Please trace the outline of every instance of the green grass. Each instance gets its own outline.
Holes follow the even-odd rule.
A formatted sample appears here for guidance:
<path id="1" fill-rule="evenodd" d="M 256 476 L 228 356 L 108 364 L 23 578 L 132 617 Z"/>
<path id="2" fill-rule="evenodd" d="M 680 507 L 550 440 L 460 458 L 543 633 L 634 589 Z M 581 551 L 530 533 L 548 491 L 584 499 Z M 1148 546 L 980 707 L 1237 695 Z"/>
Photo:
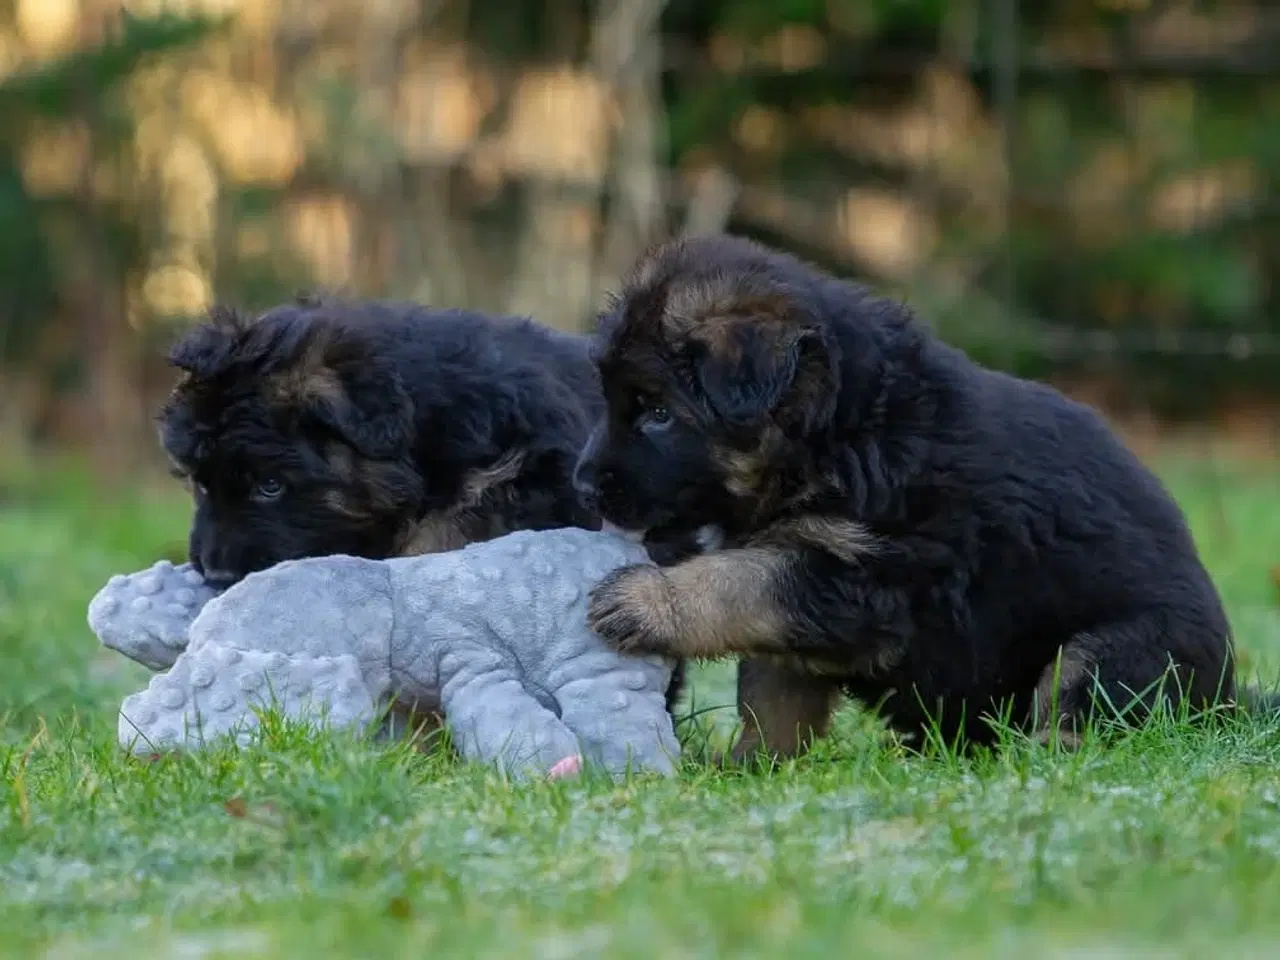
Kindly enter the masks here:
<path id="1" fill-rule="evenodd" d="M 104 500 L 73 474 L 33 472 L 0 489 L 0 957 L 511 957 L 915 956 L 1000 957 L 1274 957 L 1280 947 L 1280 731 L 1237 722 L 1193 731 L 1164 723 L 1070 757 L 1018 744 L 998 754 L 970 759 L 909 756 L 875 736 L 867 718 L 847 710 L 835 735 L 811 756 L 764 775 L 713 772 L 691 761 L 677 781 L 512 786 L 439 755 L 421 756 L 394 745 L 356 745 L 273 724 L 256 747 L 146 763 L 124 759 L 113 740 L 119 697 L 145 683 L 145 671 L 99 650 L 84 623 L 86 602 L 106 577 L 181 551 L 185 505 L 172 489 Z M 1280 673 L 1280 614 L 1269 569 L 1280 560 L 1280 472 L 1189 465 L 1167 470 L 1228 602 L 1251 667 Z M 697 705 L 729 704 L 728 671 L 710 668 L 697 678 Z"/>

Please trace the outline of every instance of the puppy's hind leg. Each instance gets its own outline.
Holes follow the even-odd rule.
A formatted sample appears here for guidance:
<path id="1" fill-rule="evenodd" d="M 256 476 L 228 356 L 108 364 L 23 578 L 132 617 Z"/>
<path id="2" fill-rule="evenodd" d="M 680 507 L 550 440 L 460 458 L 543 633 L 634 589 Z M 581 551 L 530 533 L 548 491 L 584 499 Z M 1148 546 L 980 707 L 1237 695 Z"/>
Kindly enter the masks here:
<path id="1" fill-rule="evenodd" d="M 1228 640 L 1206 633 L 1196 637 L 1189 628 L 1177 626 L 1172 617 L 1154 615 L 1106 625 L 1073 635 L 1043 672 L 1033 694 L 1029 720 L 1034 737 L 1046 745 L 1056 739 L 1064 748 L 1077 749 L 1083 727 L 1090 718 L 1121 720 L 1134 725 L 1145 721 L 1160 704 L 1175 710 L 1184 703 L 1195 711 L 1234 697 L 1233 675 L 1228 659 Z"/>

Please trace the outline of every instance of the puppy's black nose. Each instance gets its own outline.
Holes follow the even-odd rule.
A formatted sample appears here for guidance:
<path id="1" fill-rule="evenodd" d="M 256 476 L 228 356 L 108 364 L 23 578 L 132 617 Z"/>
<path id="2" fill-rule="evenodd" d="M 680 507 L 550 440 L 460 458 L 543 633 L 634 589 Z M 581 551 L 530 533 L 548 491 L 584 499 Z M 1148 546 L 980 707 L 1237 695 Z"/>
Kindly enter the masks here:
<path id="1" fill-rule="evenodd" d="M 208 558 L 203 558 L 194 554 L 189 557 L 192 568 L 199 573 L 206 583 L 215 589 L 224 590 L 238 582 L 241 576 L 235 572 L 214 566 L 208 562 Z"/>

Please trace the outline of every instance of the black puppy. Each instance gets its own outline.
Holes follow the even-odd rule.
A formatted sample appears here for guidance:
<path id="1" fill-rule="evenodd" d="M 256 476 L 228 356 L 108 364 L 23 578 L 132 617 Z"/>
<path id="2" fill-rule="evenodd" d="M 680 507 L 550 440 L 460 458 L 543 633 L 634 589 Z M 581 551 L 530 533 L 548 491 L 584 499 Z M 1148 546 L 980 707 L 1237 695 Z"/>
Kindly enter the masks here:
<path id="1" fill-rule="evenodd" d="M 224 586 L 282 560 L 339 553 L 376 559 L 448 550 L 519 529 L 601 526 L 597 515 L 582 505 L 572 486 L 572 470 L 603 403 L 587 337 L 557 331 L 524 318 L 493 317 L 461 310 L 435 310 L 413 304 L 304 298 L 252 318 L 221 308 L 172 347 L 170 358 L 182 375 L 159 416 L 159 432 L 176 474 L 190 482 L 195 508 L 189 539 L 190 560 L 211 582 Z M 687 556 L 684 545 L 652 544 L 656 557 Z"/>
<path id="2" fill-rule="evenodd" d="M 451 549 L 515 529 L 599 524 L 580 504 L 570 484 L 572 468 L 600 402 L 597 381 L 583 340 L 521 319 L 492 318 L 462 311 L 436 311 L 409 304 L 304 300 L 273 309 L 255 320 L 222 309 L 176 344 L 170 358 L 183 374 L 160 415 L 160 437 L 177 473 L 192 484 L 195 506 L 189 557 L 211 582 L 225 584 L 286 559 L 339 553 L 376 558 Z"/>
<path id="3" fill-rule="evenodd" d="M 664 569 L 626 568 L 606 579 L 592 596 L 591 624 L 621 650 L 663 652 L 685 658 L 740 656 L 739 704 L 746 730 L 736 752 L 794 753 L 826 728 L 837 692 L 877 704 L 895 727 L 918 734 L 928 722 L 974 743 L 993 739 L 987 717 L 1004 707 L 1041 737 L 1075 741 L 1079 722 L 1104 703 L 1139 717 L 1162 694 L 1198 707 L 1236 696 L 1228 620 L 1179 509 L 1149 470 L 1119 442 L 1097 413 L 1046 386 L 985 369 L 935 338 L 900 305 L 741 238 L 710 237 L 660 244 L 639 261 L 601 322 L 598 362 L 607 410 L 579 464 L 578 486 L 595 497 L 604 520 L 634 531 L 686 532 L 712 524 L 724 533 L 724 547 Z"/>

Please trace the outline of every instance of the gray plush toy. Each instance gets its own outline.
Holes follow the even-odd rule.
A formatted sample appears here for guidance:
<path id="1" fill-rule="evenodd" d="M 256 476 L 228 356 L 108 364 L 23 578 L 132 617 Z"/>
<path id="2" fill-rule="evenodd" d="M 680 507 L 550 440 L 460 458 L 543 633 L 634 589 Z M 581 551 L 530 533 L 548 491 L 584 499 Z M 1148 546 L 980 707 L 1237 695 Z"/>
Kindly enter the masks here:
<path id="1" fill-rule="evenodd" d="M 146 689 L 123 700 L 117 733 L 122 744 L 138 753 L 195 746 L 227 734 L 243 743 L 257 722 L 256 708 L 273 702 L 287 715 L 319 721 L 332 728 L 366 729 L 382 707 L 395 700 L 439 707 L 463 757 L 494 763 L 514 776 L 564 775 L 593 760 L 614 776 L 633 770 L 673 774 L 680 750 L 664 700 L 673 665 L 659 657 L 625 657 L 608 648 L 585 624 L 589 588 L 617 566 L 650 562 L 642 547 L 613 534 L 568 528 L 550 531 L 522 531 L 446 553 L 378 561 L 341 556 L 290 561 L 251 575 L 219 595 L 191 567 L 162 561 L 144 572 L 112 578 L 89 604 L 88 623 L 103 644 L 159 672 Z"/>

